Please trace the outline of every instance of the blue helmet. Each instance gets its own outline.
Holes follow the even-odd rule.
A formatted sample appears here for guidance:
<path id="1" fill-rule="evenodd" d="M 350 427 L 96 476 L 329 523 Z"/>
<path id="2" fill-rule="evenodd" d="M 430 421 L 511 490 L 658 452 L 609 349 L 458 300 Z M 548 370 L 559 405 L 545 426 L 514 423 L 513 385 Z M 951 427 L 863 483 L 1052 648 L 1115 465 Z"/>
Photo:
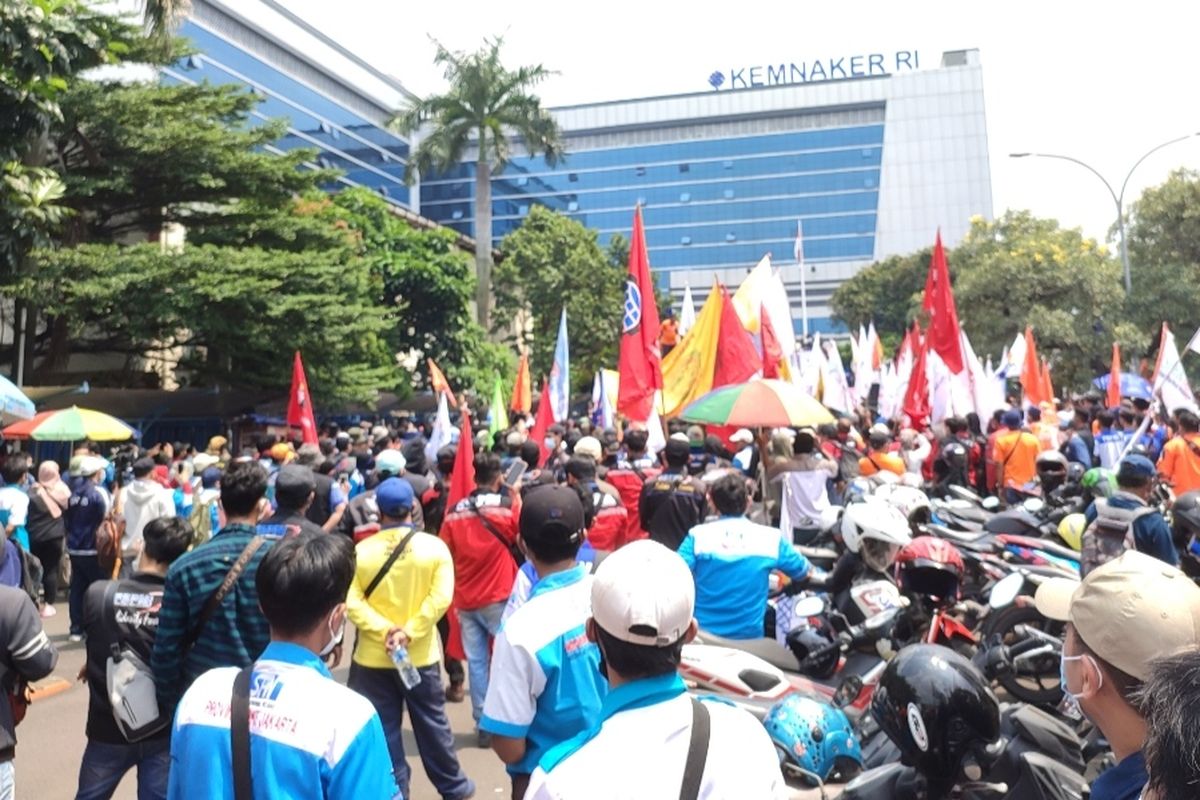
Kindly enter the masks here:
<path id="1" fill-rule="evenodd" d="M 863 764 L 860 744 L 847 717 L 839 708 L 793 693 L 774 705 L 767 713 L 764 724 L 779 754 L 785 772 L 799 773 L 808 783 L 826 782 L 835 774 L 843 780 L 849 779 L 861 771 Z"/>

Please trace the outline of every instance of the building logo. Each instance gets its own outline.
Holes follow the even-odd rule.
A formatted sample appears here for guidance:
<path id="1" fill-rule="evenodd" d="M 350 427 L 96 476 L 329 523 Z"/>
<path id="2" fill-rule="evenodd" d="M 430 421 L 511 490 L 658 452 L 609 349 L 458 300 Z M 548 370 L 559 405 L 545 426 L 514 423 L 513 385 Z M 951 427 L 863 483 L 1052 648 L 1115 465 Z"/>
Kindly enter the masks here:
<path id="1" fill-rule="evenodd" d="M 727 73 L 720 70 L 715 71 L 708 76 L 708 83 L 715 90 L 719 90 L 724 86 L 728 90 L 744 89 L 883 76 L 899 72 L 919 69 L 919 53 L 915 50 L 898 50 L 891 54 L 873 53 L 805 61 L 732 68 Z"/>

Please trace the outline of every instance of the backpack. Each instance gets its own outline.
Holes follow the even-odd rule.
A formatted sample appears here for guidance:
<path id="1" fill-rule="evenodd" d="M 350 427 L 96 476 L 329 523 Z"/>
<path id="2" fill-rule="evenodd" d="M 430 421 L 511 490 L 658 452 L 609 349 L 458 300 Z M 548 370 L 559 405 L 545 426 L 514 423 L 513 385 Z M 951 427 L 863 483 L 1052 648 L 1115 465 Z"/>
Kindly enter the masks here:
<path id="1" fill-rule="evenodd" d="M 1124 551 L 1136 549 L 1133 531 L 1133 526 L 1137 519 L 1155 512 L 1155 508 L 1146 506 L 1130 509 L 1114 507 L 1106 498 L 1096 498 L 1095 503 L 1097 517 L 1085 530 L 1082 537 L 1081 558 L 1081 577 L 1084 577 L 1097 567 L 1120 556 Z"/>
<path id="2" fill-rule="evenodd" d="M 208 500 L 201 503 L 198 499 L 193 503 L 188 519 L 194 531 L 193 546 L 197 546 L 210 539 L 214 531 L 213 517 L 216 505 L 219 501 L 219 496 L 215 496 Z"/>
<path id="3" fill-rule="evenodd" d="M 103 622 L 111 638 L 110 653 L 106 663 L 106 693 L 112 707 L 115 722 L 122 735 L 131 743 L 143 740 L 164 730 L 171 723 L 171 714 L 160 714 L 153 672 L 138 653 L 123 640 L 116 619 L 115 595 L 120 582 L 112 580 L 105 589 L 101 611 Z"/>

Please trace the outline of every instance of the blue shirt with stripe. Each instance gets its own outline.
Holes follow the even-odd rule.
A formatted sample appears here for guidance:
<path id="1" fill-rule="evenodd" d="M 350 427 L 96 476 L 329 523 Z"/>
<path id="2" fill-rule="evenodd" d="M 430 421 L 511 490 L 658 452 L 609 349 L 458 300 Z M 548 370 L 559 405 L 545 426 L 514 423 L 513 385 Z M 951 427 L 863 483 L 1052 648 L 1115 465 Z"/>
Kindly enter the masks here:
<path id="1" fill-rule="evenodd" d="M 532 589 L 530 598 L 505 621 L 495 641 L 490 679 L 479 728 L 495 735 L 526 740 L 525 757 L 508 767 L 509 774 L 530 774 L 549 748 L 597 725 L 608 684 L 599 671 L 600 654 L 597 646 L 586 638 L 585 623 L 591 614 L 590 597 L 592 580 L 585 565 L 579 564 L 571 569 L 542 577 Z"/>
<path id="2" fill-rule="evenodd" d="M 692 528 L 677 551 L 693 572 L 696 588 L 695 616 L 700 628 L 718 636 L 734 639 L 763 638 L 770 572 L 777 569 L 795 580 L 806 578 L 811 568 L 808 562 L 778 530 L 754 523 L 745 517 L 728 516 Z"/>

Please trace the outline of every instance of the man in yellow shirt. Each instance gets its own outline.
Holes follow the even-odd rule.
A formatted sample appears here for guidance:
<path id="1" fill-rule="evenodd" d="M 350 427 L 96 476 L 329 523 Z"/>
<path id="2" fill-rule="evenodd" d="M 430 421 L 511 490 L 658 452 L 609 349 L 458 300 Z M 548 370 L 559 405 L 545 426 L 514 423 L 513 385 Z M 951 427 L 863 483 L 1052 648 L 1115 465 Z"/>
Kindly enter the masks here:
<path id="1" fill-rule="evenodd" d="M 1010 409 L 1004 413 L 1001 421 L 1006 430 L 997 436 L 992 456 L 992 460 L 995 466 L 996 484 L 993 489 L 999 495 L 1002 489 L 1005 502 L 1011 505 L 1019 501 L 1019 495 L 1013 488 L 1023 486 L 1036 478 L 1036 463 L 1041 447 L 1037 437 L 1021 428 L 1022 416 L 1020 410 Z"/>
<path id="2" fill-rule="evenodd" d="M 396 780 L 403 797 L 409 797 L 410 772 L 403 749 L 402 728 L 404 706 L 408 707 L 413 733 L 425 771 L 442 798 L 457 800 L 474 795 L 475 786 L 465 775 L 457 759 L 453 735 L 445 711 L 445 694 L 440 671 L 441 647 L 435 624 L 449 608 L 454 589 L 454 571 L 449 548 L 436 536 L 417 530 L 410 520 L 415 497 L 411 485 L 402 478 L 388 478 L 375 491 L 382 530 L 356 545 L 357 566 L 347 599 L 348 613 L 357 630 L 357 641 L 347 685 L 372 702 L 383 724 Z M 391 654 L 399 647 L 406 647 L 409 660 L 420 675 L 420 682 L 411 688 L 405 687 Z"/>
<path id="3" fill-rule="evenodd" d="M 890 434 L 881 426 L 873 426 L 868 437 L 868 449 L 866 455 L 859 459 L 859 471 L 862 476 L 869 477 L 882 472 L 889 472 L 901 477 L 905 471 L 905 463 L 899 455 L 888 451 L 891 440 Z"/>
<path id="4" fill-rule="evenodd" d="M 1180 410 L 1177 416 L 1180 433 L 1165 444 L 1158 465 L 1158 471 L 1171 485 L 1176 496 L 1195 490 L 1200 489 L 1200 417 L 1188 410 Z"/>

